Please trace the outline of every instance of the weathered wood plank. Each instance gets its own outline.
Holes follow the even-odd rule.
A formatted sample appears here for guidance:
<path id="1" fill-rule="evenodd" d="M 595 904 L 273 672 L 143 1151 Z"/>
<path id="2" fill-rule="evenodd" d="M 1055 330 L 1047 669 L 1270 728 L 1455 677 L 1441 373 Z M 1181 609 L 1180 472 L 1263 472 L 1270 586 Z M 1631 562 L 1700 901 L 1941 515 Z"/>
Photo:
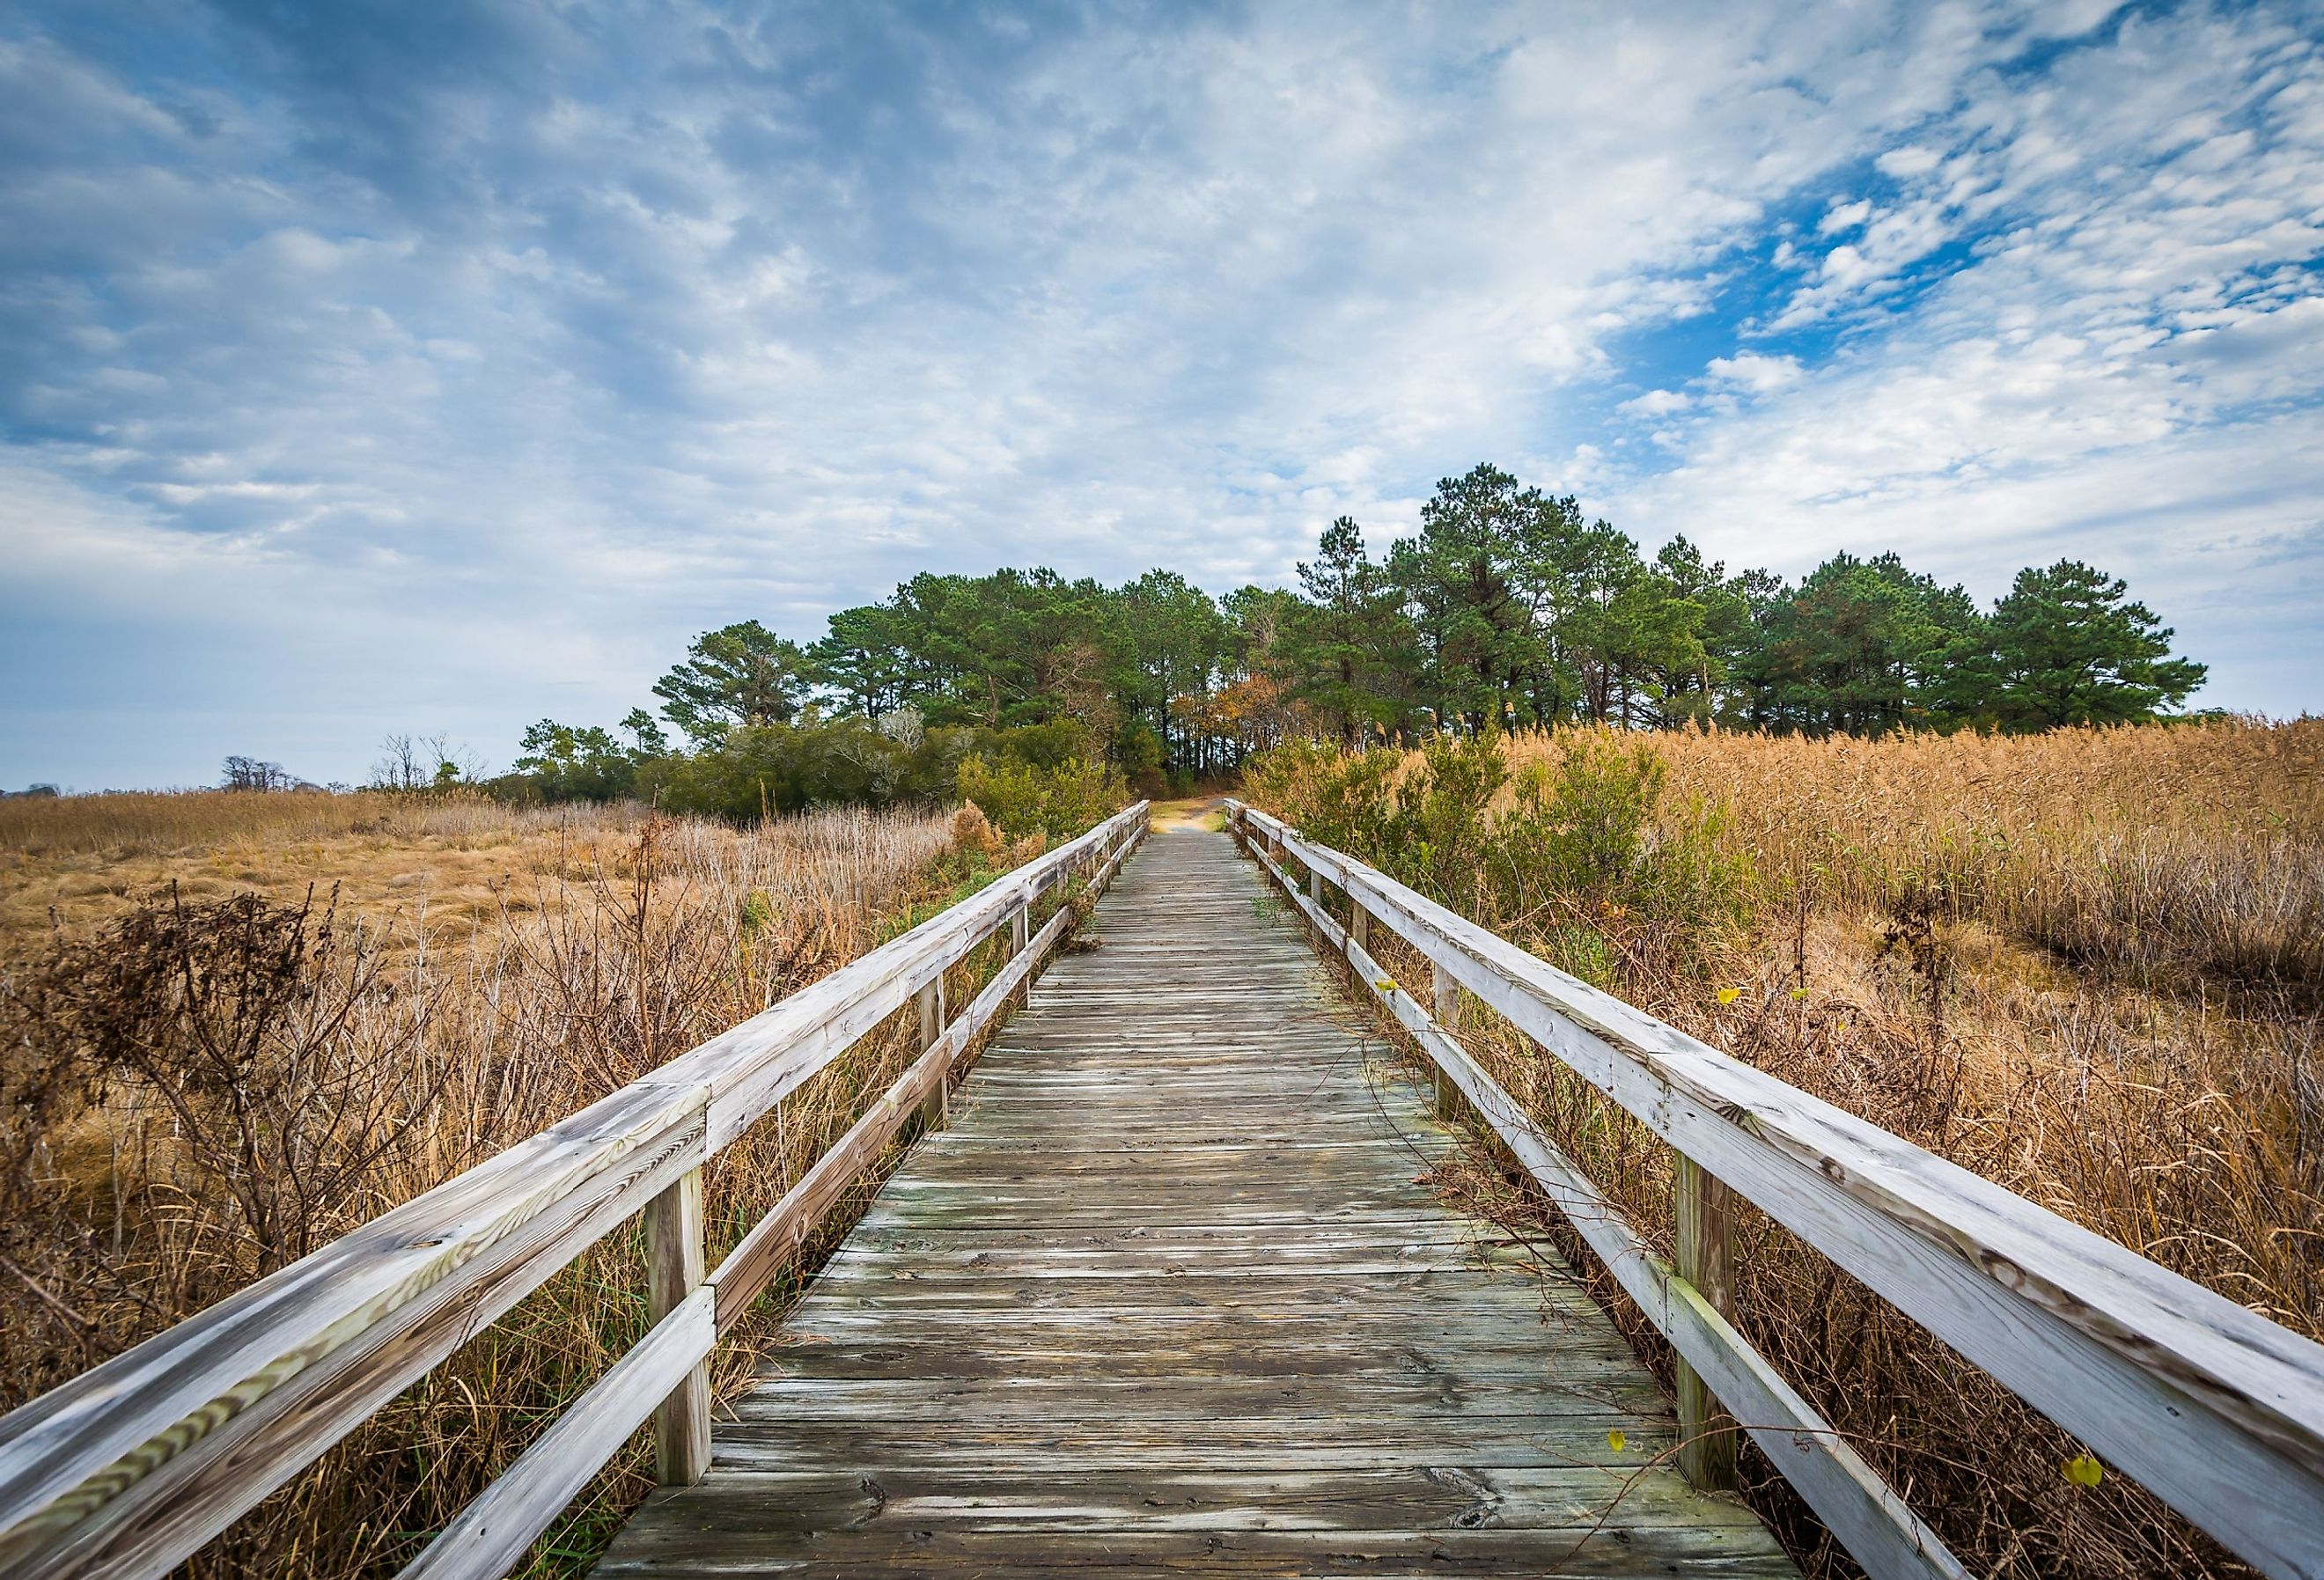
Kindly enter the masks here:
<path id="1" fill-rule="evenodd" d="M 951 1128 L 917 1146 L 807 1293 L 755 1389 L 736 1399 L 704 1482 L 645 1509 L 600 1566 L 605 1575 L 1012 1573 L 1097 1565 L 1111 1574 L 1398 1572 L 1487 1566 L 1504 1573 L 1792 1575 L 1777 1547 L 1738 1505 L 1699 1497 L 1659 1455 L 1676 1446 L 1670 1409 L 1609 1322 L 1547 1252 L 1452 1214 L 1423 1178 L 1451 1139 L 1374 1051 L 1356 1017 L 1223 840 L 1192 832 L 1157 836 L 1089 920 L 1091 947 L 1057 964 L 954 1095 Z"/>
<path id="2" fill-rule="evenodd" d="M 2324 1350 L 2116 1244 L 1741 1063 L 1563 974 L 1363 865 L 1274 827 L 1268 835 L 1328 875 L 1434 963 L 1668 1141 L 2160 1494 L 2237 1553 L 2272 1575 L 2324 1575 Z M 1246 810 L 1255 827 L 1274 821 Z"/>
<path id="3" fill-rule="evenodd" d="M 1360 948 L 1348 956 L 1358 975 L 1406 1029 L 1468 1106 L 1505 1143 L 1689 1366 L 1744 1409 L 1749 1434 L 1868 1572 L 1877 1577 L 1966 1580 L 1966 1573 L 1944 1545 L 1871 1467 L 1693 1288 L 1657 1258 L 1604 1196 L 1443 1027 Z"/>
<path id="4" fill-rule="evenodd" d="M 1733 1266 L 1733 1218 L 1728 1188 L 1683 1155 L 1675 1160 L 1674 1192 L 1675 1270 L 1711 1308 L 1726 1317 L 1730 1310 Z M 1682 1442 L 1680 1466 L 1692 1484 L 1708 1490 L 1732 1491 L 1738 1484 L 1738 1458 L 1736 1424 L 1702 1375 L 1682 1354 L 1676 1363 L 1674 1388 Z"/>
<path id="5" fill-rule="evenodd" d="M 1473 1470 L 1434 1467 L 1237 1474 L 1160 1470 L 1148 1474 L 934 1472 L 900 1460 L 849 1472 L 733 1472 L 727 1477 L 717 1514 L 704 1529 L 747 1529 L 798 1535 L 844 1529 L 1090 1532 L 1406 1529 L 1587 1530 L 1615 1509 L 1615 1526 L 1627 1530 L 1692 1526 L 1749 1528 L 1756 1522 L 1740 1506 L 1674 1493 L 1665 1481 L 1630 1481 L 1619 1467 L 1540 1465 Z"/>
<path id="6" fill-rule="evenodd" d="M 404 1570 L 400 1580 L 496 1580 L 510 1569 L 650 1413 L 690 1375 L 696 1373 L 716 1341 L 715 1292 L 697 1288 L 562 1414 Z"/>
<path id="7" fill-rule="evenodd" d="M 737 1548 L 759 1537 L 739 1507 L 737 1525 L 682 1533 L 669 1524 L 610 1556 L 596 1572 L 603 1576 L 699 1574 L 763 1575 L 842 1573 L 862 1577 L 956 1573 L 985 1577 L 1093 1570 L 1112 1577 L 1209 1575 L 1424 1576 L 1470 1574 L 1580 1580 L 1645 1575 L 1749 1580 L 1796 1575 L 1796 1569 L 1758 1531 L 1729 1522 L 1626 1526 L 1616 1520 L 1584 1536 L 1560 1530 L 1434 1529 L 1261 1530 L 1230 1533 L 1214 1529 L 1141 1532 L 1132 1547 L 1124 1532 L 930 1530 L 899 1540 L 899 1532 L 872 1529 L 818 1532 L 784 1555 Z"/>
<path id="8" fill-rule="evenodd" d="M 955 1064 L 1050 953 L 1071 924 L 1072 913 L 1060 910 L 980 993 L 958 1019 L 932 1035 L 920 1057 L 801 1178 L 736 1246 L 709 1280 L 717 1291 L 718 1326 L 722 1333 L 739 1319 L 850 1187 L 898 1135 L 915 1111 L 925 1114 L 931 1090 L 947 1083 Z"/>
<path id="9" fill-rule="evenodd" d="M 650 1203 L 645 1215 L 650 1317 L 658 1324 L 690 1299 L 703 1281 L 706 1269 L 704 1181 L 699 1167 L 685 1173 Z M 664 1486 L 692 1484 L 706 1470 L 709 1459 L 709 1386 L 706 1368 L 699 1361 L 683 1375 L 654 1413 L 656 1478 Z"/>

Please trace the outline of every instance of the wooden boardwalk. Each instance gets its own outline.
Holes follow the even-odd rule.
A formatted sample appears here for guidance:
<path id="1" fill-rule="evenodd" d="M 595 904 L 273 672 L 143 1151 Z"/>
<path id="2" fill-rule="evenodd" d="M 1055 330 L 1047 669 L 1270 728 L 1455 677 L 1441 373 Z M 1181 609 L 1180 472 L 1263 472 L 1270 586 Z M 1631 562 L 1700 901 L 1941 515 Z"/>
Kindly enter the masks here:
<path id="1" fill-rule="evenodd" d="M 1088 930 L 1098 947 L 1060 957 L 954 1098 L 952 1127 L 918 1146 L 816 1281 L 789 1325 L 790 1344 L 715 1433 L 713 1468 L 696 1485 L 656 1494 L 597 1566 L 601 1576 L 1022 1574 L 1086 1566 L 1121 1575 L 1795 1575 L 1756 1519 L 1734 1502 L 1695 1494 L 1658 1455 L 1674 1437 L 1667 1402 L 1586 1294 L 1523 1270 L 1491 1226 L 1452 1213 L 1417 1178 L 1452 1142 L 1322 969 L 1299 929 L 1224 836 L 1185 828 L 1157 833 L 1101 902 Z"/>
<path id="2" fill-rule="evenodd" d="M 1257 807 L 1227 802 L 1234 838 L 1155 827 L 1142 800 L 550 1127 L 0 1417 L 0 1575 L 29 1580 L 161 1580 L 597 1241 L 643 1217 L 650 1327 L 428 1542 L 403 1580 L 501 1580 L 650 1421 L 659 1492 L 600 1565 L 605 1575 L 1047 1574 L 1742 1575 L 1796 1573 L 1740 1506 L 1694 1493 L 1662 1459 L 1678 1434 L 1664 1401 L 1598 1310 L 1535 1251 L 1447 1209 L 1421 1180 L 1452 1145 L 1348 1000 L 1370 997 L 1674 1349 L 1696 1482 L 1731 1485 L 1713 1446 L 1727 1410 L 1844 1550 L 1880 1580 L 1972 1580 L 1938 1533 L 1729 1317 L 1738 1204 L 1748 1204 L 2085 1445 L 2108 1483 L 2135 1480 L 2270 1580 L 2324 1580 L 2324 1346 L 1549 966 L 1520 947 Z M 713 1267 L 706 1260 L 703 1169 L 833 1061 L 916 1006 L 922 1052 Z M 1618 1106 L 1672 1158 L 1676 1245 L 1667 1260 L 1463 1044 L 1457 1026 L 1479 1007 Z M 705 1363 L 800 1243 L 996 1027 L 949 1128 L 918 1144 L 803 1301 L 776 1360 L 714 1434 Z M 948 1014 L 943 976 L 1006 941 L 1005 964 Z M 1083 950 L 1055 954 L 1083 911 L 1049 904 L 1063 884 L 1100 897 Z M 1403 966 L 1393 981 L 1371 950 L 1392 938 Z"/>

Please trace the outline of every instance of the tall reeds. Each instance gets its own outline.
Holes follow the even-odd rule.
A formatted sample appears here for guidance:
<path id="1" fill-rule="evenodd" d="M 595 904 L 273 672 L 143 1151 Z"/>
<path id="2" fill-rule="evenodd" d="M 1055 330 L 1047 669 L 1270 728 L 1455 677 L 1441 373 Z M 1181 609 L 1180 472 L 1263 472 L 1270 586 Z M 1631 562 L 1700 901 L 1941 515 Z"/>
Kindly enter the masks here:
<path id="1" fill-rule="evenodd" d="M 0 948 L 0 1405 L 14 1405 L 508 1146 L 834 969 L 1010 855 L 969 813 L 959 829 L 925 812 L 826 812 L 738 829 L 614 808 L 546 813 L 384 798 L 208 795 L 16 803 L 0 822 L 20 879 L 129 852 L 194 864 L 225 845 L 276 878 L 276 892 L 189 893 L 184 883 L 97 895 L 85 920 L 66 902 L 55 929 L 19 926 Z M 189 1564 L 194 1575 L 353 1576 L 392 1573 L 647 1327 L 641 1245 L 634 1225 L 591 1250 Z M 730 1245 L 899 1072 L 915 1049 L 900 1020 L 857 1045 L 709 1168 L 713 1256 Z M 636 1450 L 611 1466 L 535 1551 L 531 1573 L 577 1572 L 647 1483 Z M 433 904 L 425 874 L 447 842 L 494 846 L 511 871 L 485 881 L 464 873 L 459 904 Z M 377 904 L 281 891 L 304 859 L 352 862 Z M 720 1381 L 733 1383 L 771 1325 L 764 1315 L 721 1352 Z"/>
<path id="2" fill-rule="evenodd" d="M 1260 767 L 1251 797 L 1683 1029 L 2311 1336 L 2324 1338 L 2324 1079 L 2316 1048 L 2324 997 L 2324 720 L 2064 732 L 2028 738 L 1911 736 L 1871 742 L 1685 733 L 1637 738 L 1576 730 L 1364 761 L 1296 752 Z M 1742 1329 L 1866 1453 L 1978 1575 L 2137 1577 L 2246 1572 L 2142 1490 L 2113 1474 L 2089 1490 L 2061 1474 L 2083 1447 L 1785 1233 L 1747 1211 L 1737 1295 Z M 1671 1160 L 1666 1148 L 1547 1055 L 1479 1011 L 1464 1039 L 1645 1233 L 1669 1250 Z M 1667 1366 L 1660 1341 L 1488 1150 L 1480 1148 L 1446 1184 L 1562 1243 L 1650 1360 Z M 1754 1461 L 1750 1493 L 1817 1575 L 1853 1573 L 1767 1466 Z"/>

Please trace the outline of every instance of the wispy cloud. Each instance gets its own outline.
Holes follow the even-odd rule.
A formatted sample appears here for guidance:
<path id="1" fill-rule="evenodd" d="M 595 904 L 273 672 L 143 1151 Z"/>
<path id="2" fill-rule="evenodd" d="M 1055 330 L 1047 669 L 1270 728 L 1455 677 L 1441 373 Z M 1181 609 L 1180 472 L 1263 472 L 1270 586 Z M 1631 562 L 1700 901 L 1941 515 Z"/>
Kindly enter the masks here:
<path id="1" fill-rule="evenodd" d="M 496 752 L 540 713 L 615 716 L 695 629 L 752 614 L 801 633 L 912 570 L 1038 562 L 1115 577 L 1167 562 L 1216 587 L 1283 577 L 1333 514 L 1405 527 L 1434 477 L 1489 457 L 1569 487 L 1649 539 L 1678 530 L 1796 572 L 1830 543 L 1912 548 L 1987 582 L 2061 550 L 2155 577 L 2180 554 L 2234 579 L 2268 563 L 2268 598 L 2305 585 L 2316 524 L 2298 457 L 2316 450 L 2324 99 L 2300 15 L 2263 7 L 2155 15 L 1975 5 L 1799 14 L 1791 6 L 1414 13 L 1405 8 L 1038 7 L 1001 18 L 863 5 L 710 9 L 677 1 L 653 13 L 531 5 L 36 9 L 0 32 L 0 781 L 192 779 L 225 750 L 257 751 L 318 776 L 356 772 L 381 728 L 448 724 Z M 2231 651 L 2236 628 L 2153 589 L 2231 701 L 2284 709 L 2310 700 L 2289 669 Z M 2140 536 L 2158 497 L 2196 512 L 2172 541 Z"/>

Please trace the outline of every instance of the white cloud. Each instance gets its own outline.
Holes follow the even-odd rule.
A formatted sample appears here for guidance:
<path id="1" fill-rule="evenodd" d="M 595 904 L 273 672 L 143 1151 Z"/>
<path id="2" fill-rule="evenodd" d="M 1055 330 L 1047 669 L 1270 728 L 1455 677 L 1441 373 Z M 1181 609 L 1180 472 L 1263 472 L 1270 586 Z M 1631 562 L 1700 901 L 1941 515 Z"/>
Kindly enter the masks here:
<path id="1" fill-rule="evenodd" d="M 1799 383 L 1803 374 L 1798 358 L 1789 356 L 1770 356 L 1744 350 L 1730 357 L 1713 358 L 1706 366 L 1706 375 L 1712 383 L 1733 386 L 1755 394 L 1766 394 Z"/>
<path id="2" fill-rule="evenodd" d="M 2117 46 L 2065 58 L 2036 94 L 1988 81 L 1970 95 L 1960 116 L 1925 128 L 1912 158 L 1882 162 L 1908 181 L 1903 202 L 1869 218 L 1860 254 L 1833 263 L 1770 328 L 1836 306 L 1839 286 L 1886 278 L 1874 252 L 1884 226 L 1923 204 L 1924 235 L 1897 234 L 1887 257 L 1910 257 L 1949 226 L 1977 222 L 1973 254 L 1886 319 L 1862 320 L 1813 376 L 1683 430 L 1674 463 L 1634 469 L 1603 491 L 1609 506 L 1646 536 L 1684 529 L 1729 556 L 1800 573 L 1839 548 L 1896 547 L 1917 566 L 1993 596 L 2017 566 L 2071 553 L 2126 575 L 2215 669 L 2212 699 L 2289 712 L 2313 706 L 2314 602 L 2324 583 L 2324 300 L 2309 269 L 2324 250 L 2315 207 L 2324 141 L 2283 94 L 2315 47 L 2263 14 L 2125 21 Z"/>
<path id="3" fill-rule="evenodd" d="M 1851 203 L 1832 206 L 1818 223 L 1817 231 L 1818 236 L 1828 236 L 1861 226 L 1873 213 L 1873 206 L 1869 199 L 1859 199 Z"/>
<path id="4" fill-rule="evenodd" d="M 1901 180 L 1927 174 L 1941 163 L 1942 156 L 1936 151 L 1915 144 L 1909 144 L 1884 152 L 1876 161 L 1876 166 L 1886 175 Z"/>
<path id="5" fill-rule="evenodd" d="M 1665 389 L 1656 389 L 1621 403 L 1620 410 L 1649 417 L 1666 415 L 1685 411 L 1693 404 L 1692 399 L 1684 393 Z"/>

